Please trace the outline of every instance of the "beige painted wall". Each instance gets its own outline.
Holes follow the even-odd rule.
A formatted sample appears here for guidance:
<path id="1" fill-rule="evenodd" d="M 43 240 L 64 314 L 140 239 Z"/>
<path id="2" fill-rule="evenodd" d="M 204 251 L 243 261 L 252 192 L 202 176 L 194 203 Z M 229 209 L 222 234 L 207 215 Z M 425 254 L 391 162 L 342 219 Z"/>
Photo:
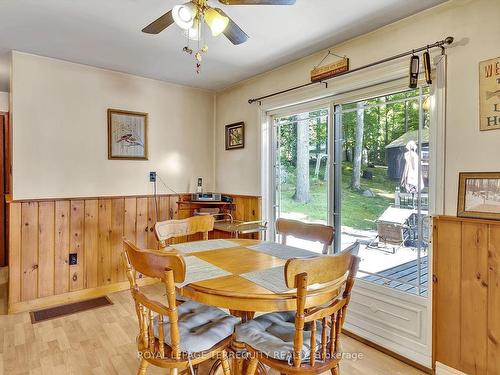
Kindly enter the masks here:
<path id="1" fill-rule="evenodd" d="M 457 183 L 459 171 L 500 171 L 500 131 L 480 132 L 478 122 L 478 63 L 482 60 L 500 56 L 500 8 L 498 0 L 454 0 L 342 44 L 333 48 L 337 53 L 349 55 L 352 68 L 416 47 L 440 40 L 450 35 L 455 37 L 456 45 L 448 50 L 448 79 L 445 196 L 445 210 L 447 214 L 456 214 Z M 260 182 L 260 132 L 258 106 L 247 104 L 248 99 L 306 82 L 311 68 L 325 55 L 323 51 L 241 83 L 218 94 L 216 109 L 216 190 L 247 194 L 259 194 L 261 189 Z M 224 125 L 238 121 L 246 121 L 246 144 L 244 150 L 224 151 Z M 356 74 L 349 78 L 355 83 Z"/>
<path id="2" fill-rule="evenodd" d="M 8 112 L 9 110 L 9 93 L 4 92 L 0 92 L 0 112 Z"/>
<path id="3" fill-rule="evenodd" d="M 13 52 L 12 94 L 13 124 L 13 199 L 22 199 L 46 197 L 66 197 L 149 194 L 153 190 L 148 180 L 149 171 L 157 171 L 169 186 L 180 192 L 194 190 L 197 176 L 204 177 L 208 187 L 212 187 L 214 170 L 213 149 L 214 93 L 207 91 L 190 88 L 58 60 L 21 53 Z M 107 159 L 107 108 L 116 108 L 149 113 L 149 161 L 120 161 Z M 159 192 L 170 192 L 159 184 Z"/>

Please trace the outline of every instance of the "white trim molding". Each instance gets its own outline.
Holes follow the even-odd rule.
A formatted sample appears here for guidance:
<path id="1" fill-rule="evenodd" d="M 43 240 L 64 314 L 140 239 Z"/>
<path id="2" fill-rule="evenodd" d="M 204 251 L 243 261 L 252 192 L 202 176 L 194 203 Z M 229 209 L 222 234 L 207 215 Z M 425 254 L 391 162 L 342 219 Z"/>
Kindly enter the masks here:
<path id="1" fill-rule="evenodd" d="M 436 369 L 435 374 L 438 375 L 468 375 L 460 371 L 445 365 L 439 362 L 436 362 Z"/>

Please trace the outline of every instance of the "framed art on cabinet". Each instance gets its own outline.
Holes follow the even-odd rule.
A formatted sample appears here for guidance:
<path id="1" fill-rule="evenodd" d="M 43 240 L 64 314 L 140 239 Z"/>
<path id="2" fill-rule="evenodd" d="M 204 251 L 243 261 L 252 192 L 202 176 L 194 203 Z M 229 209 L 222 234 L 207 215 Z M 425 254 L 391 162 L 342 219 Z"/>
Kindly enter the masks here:
<path id="1" fill-rule="evenodd" d="M 495 219 L 500 220 L 500 172 L 475 172 L 471 173 L 459 173 L 459 191 L 457 216 L 464 217 L 487 219 Z"/>

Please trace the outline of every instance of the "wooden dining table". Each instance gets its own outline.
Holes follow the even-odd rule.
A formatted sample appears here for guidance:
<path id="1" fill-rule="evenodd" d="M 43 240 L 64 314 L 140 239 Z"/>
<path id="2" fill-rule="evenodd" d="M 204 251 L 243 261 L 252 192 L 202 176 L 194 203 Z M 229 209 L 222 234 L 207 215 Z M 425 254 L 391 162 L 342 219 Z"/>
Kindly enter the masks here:
<path id="1" fill-rule="evenodd" d="M 184 255 L 186 262 L 188 257 L 195 257 L 225 271 L 224 275 L 183 285 L 177 288 L 178 294 L 201 303 L 229 310 L 232 315 L 240 317 L 243 322 L 253 318 L 256 312 L 296 311 L 296 290 L 290 290 L 277 292 L 263 286 L 267 280 L 253 281 L 246 277 L 249 273 L 268 270 L 285 265 L 287 261 L 286 256 L 277 256 L 255 249 L 256 245 L 263 244 L 263 241 L 247 239 L 230 239 L 225 248 L 217 248 L 216 243 L 220 244 L 219 240 L 191 242 L 206 249 L 190 253 L 178 249 L 190 244 L 186 243 L 178 245 L 170 245 L 175 251 Z M 306 308 L 319 305 L 326 302 L 320 299 L 324 297 L 318 288 L 317 296 L 312 290 L 306 301 Z M 283 250 L 289 250 L 291 254 L 298 253 L 301 257 L 308 256 L 322 256 L 319 254 L 283 245 L 275 245 L 281 246 L 280 253 L 283 254 Z M 243 360 L 236 359 L 233 373 L 240 375 L 243 370 Z M 243 348 L 242 344 L 235 342 L 233 348 L 237 351 Z M 209 248 L 211 243 L 215 244 L 213 249 Z M 261 277 L 266 277 L 264 271 Z M 189 273 L 189 263 L 187 267 Z"/>

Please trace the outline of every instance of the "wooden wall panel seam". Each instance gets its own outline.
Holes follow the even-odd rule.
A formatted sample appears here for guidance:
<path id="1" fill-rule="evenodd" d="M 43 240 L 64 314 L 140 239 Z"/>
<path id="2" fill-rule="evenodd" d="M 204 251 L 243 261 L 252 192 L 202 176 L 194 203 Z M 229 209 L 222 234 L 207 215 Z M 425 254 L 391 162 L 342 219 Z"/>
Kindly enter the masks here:
<path id="1" fill-rule="evenodd" d="M 55 232 L 55 206 L 54 202 L 40 202 L 38 205 L 38 232 L 38 260 L 38 298 L 49 296 L 54 294 L 54 288 L 55 284 L 54 279 L 54 254 Z"/>
<path id="2" fill-rule="evenodd" d="M 38 239 L 38 202 L 29 202 L 27 203 L 22 203 L 21 208 L 22 225 L 21 234 L 21 244 L 22 248 L 21 255 L 21 270 L 22 274 L 21 281 L 21 299 L 24 300 L 36 299 L 38 296 Z"/>
<path id="3" fill-rule="evenodd" d="M 500 242 L 500 229 L 497 227 L 489 226 L 488 271 L 488 315 L 487 350 L 488 374 L 493 375 L 500 375 L 500 277 L 499 273 L 500 269 L 500 246 L 493 245 Z"/>

